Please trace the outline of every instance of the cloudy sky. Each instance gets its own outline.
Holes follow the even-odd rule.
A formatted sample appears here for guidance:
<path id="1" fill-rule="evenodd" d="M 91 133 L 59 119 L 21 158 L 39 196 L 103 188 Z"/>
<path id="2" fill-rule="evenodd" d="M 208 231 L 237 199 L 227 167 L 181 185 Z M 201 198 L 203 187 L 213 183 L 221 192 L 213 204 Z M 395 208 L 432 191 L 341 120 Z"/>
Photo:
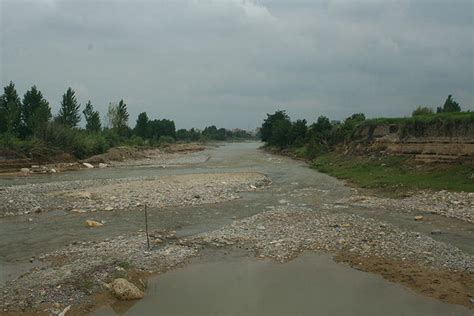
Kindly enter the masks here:
<path id="1" fill-rule="evenodd" d="M 109 102 L 123 98 L 129 106 L 132 126 L 139 112 L 146 111 L 150 117 L 175 119 L 178 127 L 202 127 L 212 124 L 227 127 L 256 128 L 267 113 L 284 108 L 294 118 L 305 118 L 313 122 L 320 114 L 339 120 L 355 112 L 364 112 L 369 116 L 406 116 L 418 105 L 439 106 L 449 93 L 466 109 L 474 109 L 474 0 L 163 0 L 159 1 L 41 0 L 0 0 L 1 19 L 0 82 L 3 87 L 12 79 L 21 95 L 35 83 L 57 112 L 61 95 L 70 86 L 75 89 L 82 105 L 89 99 L 104 114 Z"/>

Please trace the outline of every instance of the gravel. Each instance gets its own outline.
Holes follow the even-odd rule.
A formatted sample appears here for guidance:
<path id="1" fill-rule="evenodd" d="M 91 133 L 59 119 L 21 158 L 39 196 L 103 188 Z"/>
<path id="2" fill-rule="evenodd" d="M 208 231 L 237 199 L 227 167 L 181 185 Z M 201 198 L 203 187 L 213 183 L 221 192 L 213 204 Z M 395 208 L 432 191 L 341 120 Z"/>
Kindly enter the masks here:
<path id="1" fill-rule="evenodd" d="M 81 212 L 108 210 L 117 210 L 135 208 L 145 204 L 152 207 L 195 205 L 228 201 L 239 198 L 238 193 L 244 191 L 252 191 L 269 184 L 271 180 L 263 174 L 254 172 L 245 172 L 241 173 L 217 173 L 176 175 L 157 177 L 126 178 L 102 180 L 87 180 L 56 182 L 40 184 L 32 184 L 4 187 L 0 191 L 0 216 L 24 215 L 34 212 L 57 210 Z"/>
<path id="2" fill-rule="evenodd" d="M 370 196 L 355 196 L 339 201 L 340 203 L 363 207 L 390 209 L 396 208 L 398 210 L 413 213 L 430 213 L 458 219 L 467 222 L 474 223 L 474 193 L 458 192 L 449 192 L 444 190 L 435 192 L 431 191 L 420 191 L 407 197 L 400 199 L 385 198 Z"/>
<path id="3" fill-rule="evenodd" d="M 406 231 L 386 223 L 352 214 L 336 213 L 291 206 L 282 206 L 274 210 L 264 212 L 242 220 L 236 221 L 231 225 L 218 230 L 185 240 L 183 244 L 211 244 L 215 246 L 241 244 L 251 244 L 259 256 L 272 258 L 280 262 L 285 262 L 295 257 L 304 250 L 317 249 L 332 252 L 347 252 L 367 256 L 373 256 L 384 257 L 415 261 L 432 267 L 453 270 L 474 272 L 474 258 L 466 254 L 457 248 L 435 240 L 429 236 L 414 232 Z"/>

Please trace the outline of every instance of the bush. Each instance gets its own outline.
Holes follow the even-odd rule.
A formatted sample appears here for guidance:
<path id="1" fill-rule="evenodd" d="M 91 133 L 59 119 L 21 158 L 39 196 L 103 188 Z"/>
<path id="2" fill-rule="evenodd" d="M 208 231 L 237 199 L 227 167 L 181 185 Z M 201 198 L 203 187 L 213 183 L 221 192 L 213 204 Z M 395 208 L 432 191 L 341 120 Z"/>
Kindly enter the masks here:
<path id="1" fill-rule="evenodd" d="M 432 109 L 428 107 L 422 107 L 420 106 L 412 112 L 412 116 L 429 115 L 430 115 L 434 114 L 433 109 Z"/>
<path id="2" fill-rule="evenodd" d="M 169 144 L 175 143 L 175 139 L 173 137 L 169 136 L 161 136 L 158 142 L 159 146 L 165 146 Z"/>
<path id="3" fill-rule="evenodd" d="M 147 146 L 149 145 L 149 141 L 148 140 L 144 140 L 142 137 L 135 135 L 134 135 L 123 143 L 125 144 L 125 145 L 134 147 Z"/>

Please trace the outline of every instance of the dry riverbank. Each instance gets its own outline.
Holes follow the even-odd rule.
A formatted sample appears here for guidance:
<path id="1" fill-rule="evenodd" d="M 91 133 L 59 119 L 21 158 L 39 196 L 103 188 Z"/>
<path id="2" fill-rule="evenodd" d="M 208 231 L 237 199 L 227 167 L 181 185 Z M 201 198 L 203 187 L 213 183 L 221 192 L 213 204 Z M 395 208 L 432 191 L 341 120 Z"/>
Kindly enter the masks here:
<path id="1" fill-rule="evenodd" d="M 54 158 L 50 162 L 45 160 L 41 161 L 28 159 L 6 159 L 0 160 L 0 176 L 12 177 L 13 176 L 25 176 L 42 175 L 68 171 L 74 171 L 96 167 L 96 168 L 130 166 L 137 166 L 154 165 L 164 167 L 186 164 L 200 163 L 204 161 L 209 157 L 201 155 L 192 156 L 188 154 L 200 152 L 206 149 L 206 146 L 194 143 L 170 144 L 166 147 L 160 148 L 152 148 L 130 147 L 122 146 L 111 148 L 105 154 L 96 155 L 80 161 L 75 160 L 69 155 L 60 155 Z"/>

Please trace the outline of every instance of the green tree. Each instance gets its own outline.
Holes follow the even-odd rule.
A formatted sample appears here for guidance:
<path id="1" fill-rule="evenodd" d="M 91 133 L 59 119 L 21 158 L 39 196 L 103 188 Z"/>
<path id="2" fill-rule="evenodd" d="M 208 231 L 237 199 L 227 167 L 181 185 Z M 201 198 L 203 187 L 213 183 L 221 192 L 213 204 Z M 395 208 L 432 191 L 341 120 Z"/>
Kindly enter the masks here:
<path id="1" fill-rule="evenodd" d="M 86 105 L 85 109 L 83 110 L 83 114 L 85 118 L 86 122 L 86 130 L 92 132 L 99 132 L 101 129 L 100 115 L 98 111 L 94 111 L 93 106 L 90 100 L 89 100 Z"/>
<path id="2" fill-rule="evenodd" d="M 80 111 L 79 113 L 80 104 L 78 104 L 75 94 L 75 92 L 72 88 L 68 88 L 65 94 L 63 95 L 59 112 L 57 118 L 56 116 L 56 121 L 64 125 L 64 126 L 72 128 L 77 126 L 80 121 Z"/>
<path id="3" fill-rule="evenodd" d="M 272 125 L 270 143 L 271 144 L 275 145 L 281 148 L 283 148 L 289 145 L 289 134 L 291 130 L 292 125 L 290 120 L 288 119 L 281 119 L 274 121 Z"/>
<path id="4" fill-rule="evenodd" d="M 304 144 L 307 131 L 307 122 L 304 118 L 303 120 L 298 120 L 295 122 L 293 122 L 290 130 L 289 137 L 289 143 L 292 145 L 297 146 L 301 146 Z"/>
<path id="5" fill-rule="evenodd" d="M 178 129 L 176 133 L 176 139 L 179 140 L 189 140 L 190 138 L 190 133 L 185 129 Z"/>
<path id="6" fill-rule="evenodd" d="M 281 121 L 286 121 L 290 123 L 291 126 L 291 124 L 289 116 L 287 115 L 285 111 L 279 110 L 272 114 L 267 114 L 267 118 L 264 121 L 260 130 L 261 140 L 270 144 L 276 144 L 272 142 L 277 141 L 277 137 L 273 137 L 273 128 L 276 122 Z M 281 127 L 285 125 L 287 125 L 287 123 L 283 123 L 285 124 L 277 124 Z"/>
<path id="7" fill-rule="evenodd" d="M 425 107 L 419 106 L 412 112 L 412 116 L 429 115 L 433 114 L 433 109 L 429 108 L 430 107 Z"/>
<path id="8" fill-rule="evenodd" d="M 22 105 L 21 113 L 23 124 L 22 128 L 22 132 L 23 136 L 32 135 L 40 136 L 42 135 L 52 116 L 51 113 L 51 109 L 48 102 L 43 98 L 42 94 L 35 85 L 30 90 L 26 92 L 23 98 Z"/>
<path id="9" fill-rule="evenodd" d="M 4 94 L 0 96 L 0 132 L 7 132 L 13 134 L 18 134 L 20 130 L 21 122 L 21 101 L 18 95 L 14 84 L 10 81 L 9 85 L 4 88 Z"/>
<path id="10" fill-rule="evenodd" d="M 311 125 L 308 133 L 309 135 L 309 148 L 310 156 L 313 157 L 322 152 L 326 152 L 330 147 L 333 142 L 333 126 L 328 118 L 324 116 L 319 116 L 316 122 Z"/>
<path id="11" fill-rule="evenodd" d="M 176 132 L 175 125 L 174 121 L 165 119 L 159 120 L 154 119 L 156 120 L 153 120 L 149 121 L 149 138 L 156 140 L 158 140 L 163 136 L 165 136 L 175 138 L 176 136 Z"/>
<path id="12" fill-rule="evenodd" d="M 438 107 L 437 109 L 437 113 L 460 112 L 461 112 L 461 108 L 459 104 L 455 101 L 453 100 L 452 95 L 449 95 L 444 104 L 442 107 Z"/>
<path id="13" fill-rule="evenodd" d="M 146 112 L 141 112 L 138 116 L 134 130 L 134 133 L 144 139 L 149 138 L 149 119 Z"/>
<path id="14" fill-rule="evenodd" d="M 128 123 L 129 116 L 126 103 L 121 99 L 118 104 L 110 103 L 107 114 L 109 127 L 110 127 L 117 133 L 121 136 L 126 136 L 129 130 Z"/>

